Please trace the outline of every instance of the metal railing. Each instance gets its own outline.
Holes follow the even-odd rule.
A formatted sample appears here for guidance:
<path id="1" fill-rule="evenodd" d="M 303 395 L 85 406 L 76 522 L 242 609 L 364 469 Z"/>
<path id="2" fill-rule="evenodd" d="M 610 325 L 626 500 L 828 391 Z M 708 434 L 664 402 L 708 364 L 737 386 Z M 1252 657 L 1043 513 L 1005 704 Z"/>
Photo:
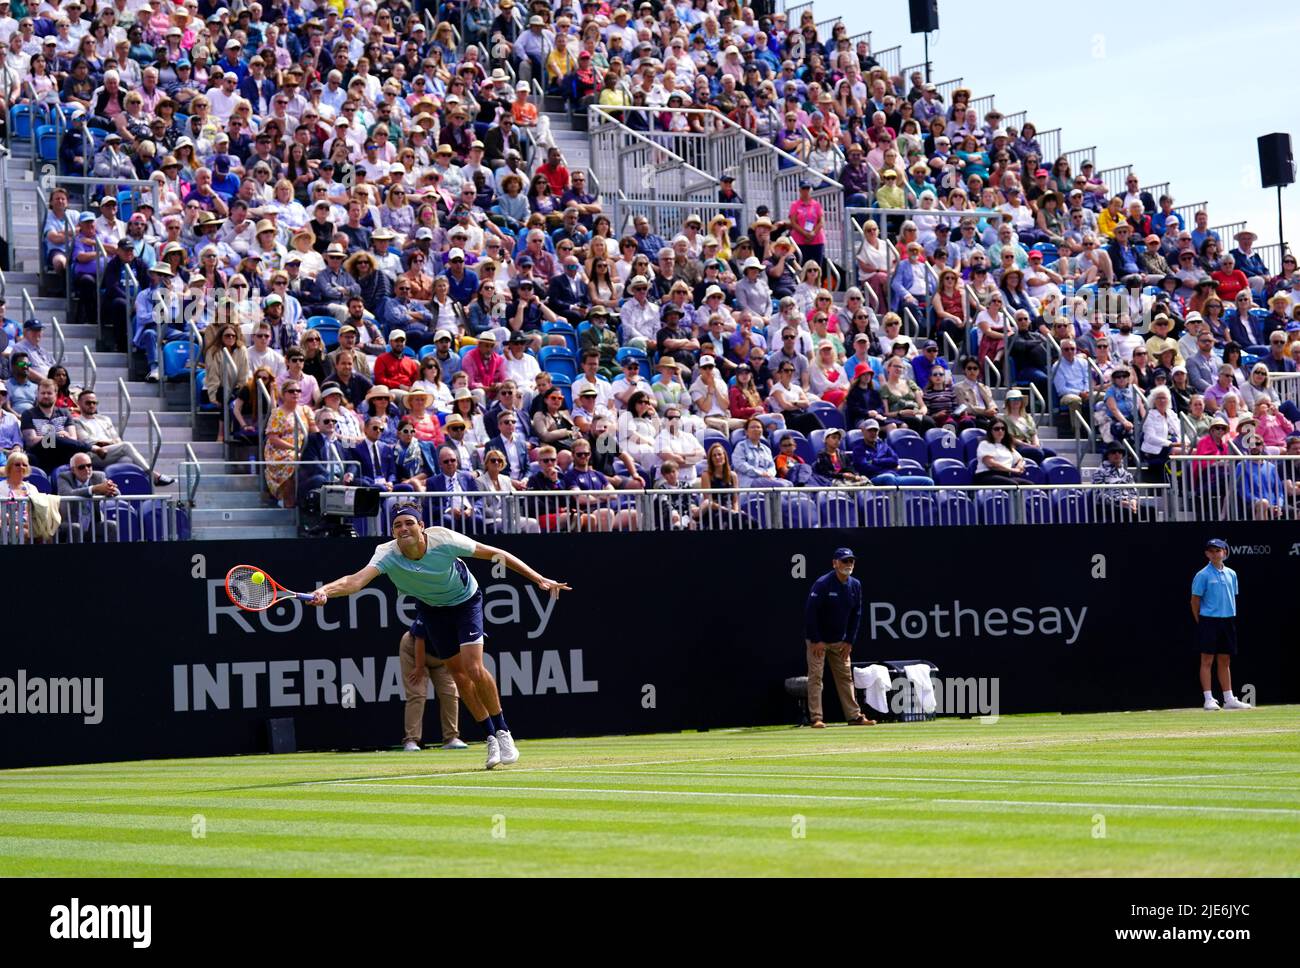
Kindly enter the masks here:
<path id="1" fill-rule="evenodd" d="M 995 110 L 995 95 L 985 95 L 971 100 L 968 105 L 969 108 L 975 110 L 979 121 L 983 122 L 988 112 Z"/>
<path id="2" fill-rule="evenodd" d="M 1062 130 L 1060 127 L 1037 132 L 1036 137 L 1041 149 L 1040 161 L 1057 158 L 1060 154 L 1062 142 Z"/>
<path id="3" fill-rule="evenodd" d="M 394 510 L 404 504 L 420 504 L 428 521 L 472 535 L 561 532 L 706 531 L 1015 524 L 1078 524 L 1166 520 L 1168 484 L 1134 484 L 1029 484 L 1019 487 L 1000 485 L 868 484 L 828 487 L 755 487 L 585 491 L 563 490 L 541 492 L 485 491 L 448 493 L 416 492 L 383 495 L 375 524 L 380 534 L 389 531 Z"/>
<path id="4" fill-rule="evenodd" d="M 1132 165 L 1122 165 L 1096 171 L 1096 175 L 1106 187 L 1108 195 L 1124 194 L 1126 190 L 1126 180 L 1132 169 Z"/>
<path id="5" fill-rule="evenodd" d="M 945 104 L 949 102 L 953 91 L 962 86 L 964 80 L 961 76 L 950 80 L 936 83 L 935 86 L 937 95 L 943 100 Z"/>
<path id="6" fill-rule="evenodd" d="M 1274 455 L 1232 455 L 1222 456 L 1171 455 L 1171 506 L 1182 519 L 1199 521 L 1300 520 L 1300 456 Z"/>
<path id="7" fill-rule="evenodd" d="M 1205 209 L 1208 204 L 1206 200 L 1186 205 L 1177 206 L 1173 209 L 1173 213 L 1177 215 L 1179 219 L 1179 224 L 1181 228 L 1191 231 L 1194 229 L 1194 217 L 1196 212 Z"/>
<path id="8" fill-rule="evenodd" d="M 1257 253 L 1272 274 L 1280 273 L 1282 265 L 1283 249 L 1281 243 L 1273 243 L 1265 245 L 1255 246 L 1252 252 Z"/>
<path id="9" fill-rule="evenodd" d="M 48 495 L 58 502 L 61 521 L 59 528 L 45 543 L 57 544 L 112 543 L 143 540 L 162 541 L 180 540 L 181 532 L 179 517 L 180 502 L 178 498 L 159 495 L 120 495 L 116 497 L 83 497 Z M 0 545 L 24 545 L 36 543 L 32 528 L 30 502 L 24 499 L 0 501 Z"/>
<path id="10" fill-rule="evenodd" d="M 1160 197 L 1170 194 L 1170 182 L 1164 182 L 1143 186 L 1139 186 L 1139 192 L 1149 193 L 1156 203 L 1158 211 Z"/>
<path id="11" fill-rule="evenodd" d="M 1014 128 L 1018 130 L 1024 126 L 1028 119 L 1027 115 L 1028 111 L 1022 110 L 1023 111 L 1014 112 L 1007 115 L 1004 120 L 1006 127 L 1010 128 Z"/>
<path id="12" fill-rule="evenodd" d="M 879 51 L 874 51 L 872 55 L 880 66 L 885 69 L 891 77 L 899 75 L 901 67 L 901 44 Z"/>
<path id="13" fill-rule="evenodd" d="M 1235 236 L 1246 229 L 1247 224 L 1244 220 L 1210 227 L 1210 231 L 1217 234 L 1221 243 L 1221 251 L 1226 254 L 1236 247 Z"/>
<path id="14" fill-rule="evenodd" d="M 97 365 L 88 346 L 83 345 L 82 350 L 83 374 L 82 384 L 83 390 L 94 390 L 97 380 Z"/>
<path id="15" fill-rule="evenodd" d="M 1077 176 L 1084 161 L 1094 161 L 1097 149 L 1096 145 L 1083 148 L 1076 149 L 1064 152 L 1064 156 L 1067 160 L 1072 175 Z"/>

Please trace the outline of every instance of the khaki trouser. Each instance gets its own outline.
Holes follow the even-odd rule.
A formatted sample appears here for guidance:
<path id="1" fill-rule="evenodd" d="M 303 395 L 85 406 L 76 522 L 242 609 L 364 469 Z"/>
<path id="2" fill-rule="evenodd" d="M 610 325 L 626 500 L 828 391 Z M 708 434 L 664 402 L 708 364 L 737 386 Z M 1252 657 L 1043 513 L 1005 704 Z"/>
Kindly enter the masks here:
<path id="1" fill-rule="evenodd" d="M 436 655 L 427 651 L 425 664 L 429 678 L 433 681 L 435 693 L 438 701 L 443 744 L 458 737 L 459 699 L 456 684 L 450 672 Z M 409 634 L 403 636 L 399 653 L 403 689 L 406 697 L 405 710 L 405 742 L 421 743 L 427 691 L 412 692 L 409 683 L 409 676 L 415 669 L 414 642 Z"/>
<path id="2" fill-rule="evenodd" d="M 823 720 L 822 700 L 824 665 L 828 660 L 846 721 L 853 721 L 862 715 L 854 693 L 849 647 L 842 644 L 826 642 L 825 655 L 821 658 L 814 656 L 812 642 L 806 642 L 808 670 L 807 699 L 811 721 Z"/>

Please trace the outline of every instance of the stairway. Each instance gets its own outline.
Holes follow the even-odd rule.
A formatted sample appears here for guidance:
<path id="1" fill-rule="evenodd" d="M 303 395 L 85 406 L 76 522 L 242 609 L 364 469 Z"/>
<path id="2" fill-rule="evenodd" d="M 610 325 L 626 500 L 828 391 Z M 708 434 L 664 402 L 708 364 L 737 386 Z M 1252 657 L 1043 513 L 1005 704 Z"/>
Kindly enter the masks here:
<path id="1" fill-rule="evenodd" d="M 157 493 L 182 496 L 179 465 L 190 459 L 189 450 L 200 461 L 221 461 L 225 455 L 222 443 L 195 439 L 188 402 L 170 405 L 162 399 L 162 385 L 130 379 L 127 353 L 95 352 L 96 326 L 68 323 L 67 302 L 63 296 L 39 296 L 40 241 L 39 210 L 36 186 L 30 165 L 31 143 L 14 141 L 8 165 L 8 189 L 4 202 L 11 207 L 13 232 L 10 241 L 13 270 L 4 274 L 9 318 L 22 319 L 25 309 L 24 293 L 30 295 L 35 316 L 47 323 L 42 342 L 53 350 L 55 337 L 51 321 L 57 318 L 66 341 L 61 361 L 67 368 L 74 386 L 94 386 L 102 412 L 113 418 L 124 439 L 133 443 L 147 459 L 153 456 L 148 412 L 154 412 L 162 437 L 155 470 L 178 479 L 178 483 Z M 204 468 L 191 517 L 193 537 L 245 539 L 291 537 L 296 533 L 296 512 L 271 507 L 258 478 L 251 473 L 214 473 L 238 468 L 214 466 Z M 86 349 L 90 351 L 93 367 L 87 361 Z M 125 399 L 119 390 L 125 385 Z"/>

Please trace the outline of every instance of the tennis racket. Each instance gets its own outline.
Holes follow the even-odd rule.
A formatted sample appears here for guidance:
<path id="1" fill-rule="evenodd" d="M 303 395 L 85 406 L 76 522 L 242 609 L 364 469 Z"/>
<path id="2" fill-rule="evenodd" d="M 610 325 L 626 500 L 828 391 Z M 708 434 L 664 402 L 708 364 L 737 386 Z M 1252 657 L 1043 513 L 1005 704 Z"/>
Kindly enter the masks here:
<path id="1" fill-rule="evenodd" d="M 295 592 L 285 588 L 277 583 L 263 570 L 251 565 L 237 565 L 228 572 L 225 585 L 228 596 L 235 605 L 246 611 L 259 612 L 267 610 L 279 601 L 292 598 L 307 601 L 312 600 L 313 594 Z M 258 575 L 262 576 L 260 582 L 253 579 Z"/>

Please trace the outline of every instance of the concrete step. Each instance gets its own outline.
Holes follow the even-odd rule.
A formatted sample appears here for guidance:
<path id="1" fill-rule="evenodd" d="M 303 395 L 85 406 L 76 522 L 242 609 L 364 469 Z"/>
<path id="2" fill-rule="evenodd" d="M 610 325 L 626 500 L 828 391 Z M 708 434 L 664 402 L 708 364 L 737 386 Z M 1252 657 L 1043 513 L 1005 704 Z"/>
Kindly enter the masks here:
<path id="1" fill-rule="evenodd" d="M 294 509 L 288 509 L 261 507 L 252 508 L 244 507 L 240 508 L 194 509 L 191 513 L 191 522 L 196 527 L 233 527 L 240 526 L 273 527 L 296 526 L 297 514 Z"/>
<path id="2" fill-rule="evenodd" d="M 263 540 L 297 538 L 296 525 L 266 527 L 246 526 L 226 526 L 192 525 L 191 535 L 194 540 Z"/>
<path id="3" fill-rule="evenodd" d="M 270 496 L 261 491 L 229 490 L 210 490 L 206 487 L 207 481 L 203 480 L 195 496 L 195 509 L 256 509 L 270 507 Z"/>
<path id="4" fill-rule="evenodd" d="M 210 489 L 214 492 L 238 492 L 246 494 L 253 494 L 260 493 L 262 489 L 262 484 L 260 476 L 252 474 L 211 473 L 204 469 L 200 481 L 199 490 L 200 494 Z"/>

